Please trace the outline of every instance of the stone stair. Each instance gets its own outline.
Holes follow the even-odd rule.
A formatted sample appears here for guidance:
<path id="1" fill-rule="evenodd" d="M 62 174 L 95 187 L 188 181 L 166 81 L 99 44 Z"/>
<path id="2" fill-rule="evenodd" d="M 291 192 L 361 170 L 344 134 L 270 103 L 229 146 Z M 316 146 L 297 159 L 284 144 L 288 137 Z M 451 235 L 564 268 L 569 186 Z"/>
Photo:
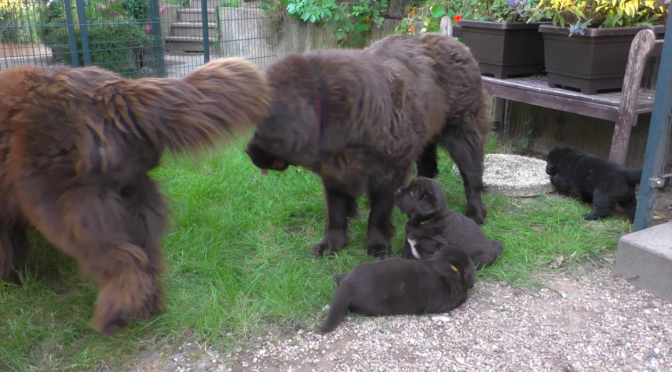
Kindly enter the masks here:
<path id="1" fill-rule="evenodd" d="M 191 0 L 189 8 L 177 9 L 177 18 L 170 25 L 170 32 L 165 38 L 166 53 L 204 53 L 203 38 L 202 5 L 201 0 Z M 207 9 L 208 35 L 210 52 L 213 52 L 217 31 L 215 13 L 215 9 L 217 5 L 227 0 L 207 0 Z"/>

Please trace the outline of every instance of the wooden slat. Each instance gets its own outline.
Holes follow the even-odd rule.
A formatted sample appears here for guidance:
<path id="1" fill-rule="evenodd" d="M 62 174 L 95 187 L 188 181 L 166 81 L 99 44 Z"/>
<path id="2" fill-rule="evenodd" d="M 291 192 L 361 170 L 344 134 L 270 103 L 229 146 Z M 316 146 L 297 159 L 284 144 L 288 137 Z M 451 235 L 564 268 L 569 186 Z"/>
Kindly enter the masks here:
<path id="1" fill-rule="evenodd" d="M 637 33 L 632 42 L 628 58 L 620 102 L 618 109 L 618 115 L 615 126 L 609 158 L 619 163 L 624 163 L 630 138 L 631 129 L 637 115 L 635 111 L 638 102 L 639 89 L 644 68 L 649 53 L 655 44 L 655 35 L 652 30 L 644 30 Z"/>
<path id="2" fill-rule="evenodd" d="M 541 91 L 521 89 L 520 87 L 510 85 L 492 84 L 484 81 L 483 86 L 484 92 L 489 95 L 505 99 L 563 111 L 570 112 L 611 121 L 615 121 L 617 117 L 617 107 L 612 104 L 607 104 L 599 103 L 559 96 L 549 95 L 547 92 Z"/>

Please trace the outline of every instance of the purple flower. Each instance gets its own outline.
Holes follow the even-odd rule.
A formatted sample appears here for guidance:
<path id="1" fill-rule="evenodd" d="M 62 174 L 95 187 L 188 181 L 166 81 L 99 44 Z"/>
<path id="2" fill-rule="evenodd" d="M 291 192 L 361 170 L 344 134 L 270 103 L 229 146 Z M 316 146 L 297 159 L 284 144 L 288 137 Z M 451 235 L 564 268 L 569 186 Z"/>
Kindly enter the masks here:
<path id="1" fill-rule="evenodd" d="M 517 1 L 518 0 L 508 0 L 507 3 L 509 6 L 514 7 L 516 5 Z"/>

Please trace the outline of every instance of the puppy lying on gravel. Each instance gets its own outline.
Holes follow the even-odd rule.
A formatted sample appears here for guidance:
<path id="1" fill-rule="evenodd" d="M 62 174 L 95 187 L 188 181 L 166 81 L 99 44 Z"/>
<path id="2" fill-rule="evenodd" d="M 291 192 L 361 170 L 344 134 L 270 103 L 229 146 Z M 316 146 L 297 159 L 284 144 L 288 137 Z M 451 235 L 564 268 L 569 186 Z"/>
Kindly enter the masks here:
<path id="1" fill-rule="evenodd" d="M 482 268 L 491 264 L 503 253 L 504 247 L 500 241 L 489 239 L 475 222 L 462 214 L 449 209 L 443 190 L 437 182 L 431 179 L 423 177 L 417 177 L 411 181 L 408 186 L 399 188 L 395 194 L 395 203 L 409 218 L 406 228 L 406 243 L 402 257 L 406 259 L 420 259 L 429 257 L 437 251 L 444 249 L 458 249 L 469 255 L 476 269 Z"/>
<path id="2" fill-rule="evenodd" d="M 350 271 L 333 277 L 338 287 L 331 304 L 328 317 L 319 331 L 327 333 L 335 329 L 349 311 L 368 316 L 444 313 L 456 308 L 466 301 L 468 289 L 473 288 L 475 271 L 471 258 L 459 250 L 445 249 L 438 252 L 429 259 L 421 260 L 408 260 L 400 258 L 393 258 L 361 264 Z"/>

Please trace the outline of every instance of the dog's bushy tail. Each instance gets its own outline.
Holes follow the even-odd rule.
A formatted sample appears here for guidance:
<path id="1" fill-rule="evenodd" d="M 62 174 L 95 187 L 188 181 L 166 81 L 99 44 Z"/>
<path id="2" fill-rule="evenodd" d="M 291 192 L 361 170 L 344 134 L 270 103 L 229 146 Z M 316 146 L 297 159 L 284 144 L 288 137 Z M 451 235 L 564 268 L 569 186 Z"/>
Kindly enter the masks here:
<path id="1" fill-rule="evenodd" d="M 324 333 L 328 333 L 334 330 L 348 313 L 350 302 L 350 293 L 348 288 L 341 283 L 334 296 L 331 303 L 328 317 L 320 328 L 320 332 Z"/>
<path id="2" fill-rule="evenodd" d="M 625 172 L 626 177 L 628 184 L 633 185 L 639 184 L 641 179 L 642 173 L 642 169 L 640 168 L 641 169 L 636 169 L 634 170 L 630 169 Z"/>
<path id="3" fill-rule="evenodd" d="M 122 79 L 109 83 L 102 87 L 100 94 L 109 117 L 114 118 L 114 123 L 120 130 L 129 132 L 150 141 L 158 148 L 167 148 L 171 151 L 194 150 L 207 147 L 241 130 L 258 125 L 267 114 L 270 103 L 270 92 L 263 75 L 252 63 L 241 58 L 227 58 L 212 61 L 197 69 L 182 79 L 166 79 L 148 78 L 133 80 Z"/>

